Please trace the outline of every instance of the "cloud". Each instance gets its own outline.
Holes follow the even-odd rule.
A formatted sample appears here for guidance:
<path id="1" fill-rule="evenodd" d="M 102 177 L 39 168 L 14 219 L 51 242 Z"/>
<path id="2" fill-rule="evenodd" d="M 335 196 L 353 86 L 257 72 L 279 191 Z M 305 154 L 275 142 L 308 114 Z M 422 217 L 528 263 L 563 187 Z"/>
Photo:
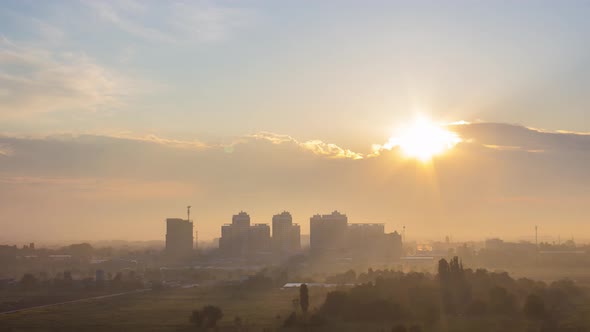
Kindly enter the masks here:
<path id="1" fill-rule="evenodd" d="M 487 148 L 488 148 L 501 151 L 523 151 L 533 153 L 541 153 L 545 151 L 543 150 L 536 150 L 524 149 L 523 147 L 517 146 L 507 146 L 488 144 L 484 144 L 483 146 Z"/>
<path id="2" fill-rule="evenodd" d="M 16 117 L 39 113 L 58 111 L 95 111 L 114 106 L 119 102 L 121 97 L 127 93 L 123 78 L 96 63 L 90 58 L 82 54 L 62 53 L 18 45 L 5 38 L 0 41 L 0 115 Z"/>
<path id="3" fill-rule="evenodd" d="M 13 151 L 11 147 L 7 144 L 0 144 L 0 157 L 5 157 L 9 156 L 13 154 Z"/>
<path id="4" fill-rule="evenodd" d="M 251 23 L 255 16 L 252 11 L 240 8 L 229 7 L 202 1 L 192 2 L 154 2 L 120 1 L 84 1 L 84 3 L 95 11 L 100 18 L 121 30 L 134 36 L 150 41 L 171 43 L 194 42 L 210 42 L 225 39 L 232 32 Z M 154 25 L 157 18 L 158 25 Z"/>
<path id="5" fill-rule="evenodd" d="M 502 236 L 508 234 L 521 234 L 536 223 L 548 232 L 590 231 L 587 222 L 590 179 L 586 161 L 590 159 L 590 136 L 571 133 L 550 133 L 508 124 L 477 123 L 452 127 L 464 140 L 442 157 L 434 159 L 428 168 L 391 150 L 371 157 L 318 140 L 302 141 L 288 135 L 263 132 L 239 138 L 229 145 L 208 143 L 197 140 L 179 140 L 147 135 L 67 135 L 43 137 L 18 137 L 0 136 L 0 145 L 14 152 L 7 158 L 0 156 L 0 209 L 5 217 L 0 219 L 0 228 L 7 234 L 30 236 L 33 228 L 41 238 L 53 230 L 77 229 L 73 236 L 103 238 L 123 237 L 151 239 L 161 237 L 164 218 L 182 214 L 186 205 L 193 205 L 198 219 L 200 239 L 219 237 L 219 227 L 240 209 L 247 210 L 257 222 L 267 222 L 276 211 L 288 208 L 302 225 L 304 233 L 308 232 L 306 219 L 315 213 L 339 209 L 347 213 L 353 222 L 384 222 L 389 232 L 407 225 L 414 235 L 428 237 L 451 232 L 456 236 Z M 28 216 L 17 228 L 11 221 Z M 529 153 L 530 149 L 543 149 L 545 153 Z M 55 231 L 52 236 L 65 236 Z M 233 146 L 232 154 L 225 149 Z"/>
<path id="6" fill-rule="evenodd" d="M 144 13 L 145 7 L 137 2 L 129 1 L 114 2 L 102 1 L 84 1 L 84 3 L 94 10 L 100 18 L 111 24 L 112 24 L 121 30 L 141 38 L 157 41 L 164 41 L 168 42 L 172 41 L 172 37 L 154 28 L 145 25 L 141 22 L 133 18 L 133 13 Z"/>
<path id="7" fill-rule="evenodd" d="M 215 145 L 211 145 L 197 140 L 188 141 L 186 140 L 182 140 L 163 138 L 156 135 L 152 134 L 141 136 L 130 134 L 115 134 L 113 135 L 109 135 L 109 137 L 140 141 L 158 144 L 165 146 L 177 148 L 188 149 L 201 150 L 215 147 Z"/>
<path id="8" fill-rule="evenodd" d="M 519 150 L 529 152 L 552 152 L 557 153 L 561 152 L 579 150 L 590 151 L 590 135 L 586 133 L 581 133 L 565 131 L 550 131 L 513 124 L 497 123 L 474 123 L 468 125 L 448 126 L 449 130 L 456 132 L 465 141 L 505 151 L 510 150 Z"/>
<path id="9" fill-rule="evenodd" d="M 292 137 L 291 136 L 278 134 L 267 132 L 261 132 L 248 136 L 248 137 L 260 140 L 265 140 L 270 142 L 273 144 L 282 144 L 286 143 L 293 144 L 303 149 L 311 152 L 317 155 L 337 159 L 353 159 L 358 160 L 364 158 L 362 154 L 346 149 L 342 148 L 335 144 L 330 143 L 326 143 L 320 140 L 311 140 L 300 142 Z"/>

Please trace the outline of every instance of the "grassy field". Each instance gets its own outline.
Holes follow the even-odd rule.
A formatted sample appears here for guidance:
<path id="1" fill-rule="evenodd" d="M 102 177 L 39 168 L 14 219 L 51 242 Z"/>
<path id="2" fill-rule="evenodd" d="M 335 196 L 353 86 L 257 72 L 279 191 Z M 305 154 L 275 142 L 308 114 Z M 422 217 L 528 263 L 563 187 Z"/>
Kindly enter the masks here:
<path id="1" fill-rule="evenodd" d="M 60 331 L 123 331 L 127 332 L 140 331 L 190 331 L 189 317 L 192 310 L 211 304 L 222 308 L 224 316 L 220 324 L 223 330 L 234 326 L 234 318 L 241 317 L 243 327 L 249 327 L 248 330 L 259 331 L 280 326 L 289 313 L 293 311 L 292 300 L 298 297 L 298 289 L 255 292 L 222 290 L 214 288 L 192 288 L 155 291 L 107 299 L 31 310 L 0 316 L 0 331 Z M 311 308 L 318 306 L 324 301 L 325 291 L 311 288 L 310 295 Z"/>
<path id="2" fill-rule="evenodd" d="M 131 332 L 138 331 L 192 331 L 189 319 L 192 310 L 199 309 L 205 305 L 216 305 L 223 310 L 224 316 L 220 324 L 220 331 L 235 331 L 234 319 L 239 316 L 242 321 L 242 331 L 254 331 L 275 330 L 281 326 L 285 319 L 294 310 L 292 300 L 298 298 L 298 289 L 259 291 L 239 291 L 228 288 L 205 288 L 171 289 L 134 294 L 111 298 L 29 310 L 0 316 L 0 332 L 22 332 L 117 331 Z M 485 331 L 514 331 L 526 330 L 526 326 L 512 326 L 513 322 L 494 319 L 484 325 L 480 320 L 445 319 L 431 331 L 468 331 L 472 330 Z M 520 271 L 511 271 L 512 276 L 534 276 L 548 281 L 568 277 L 588 286 L 588 269 L 568 270 L 566 274 L 563 270 L 551 271 L 546 269 L 536 270 L 524 269 Z M 339 321 L 331 321 L 328 330 L 351 331 L 391 331 L 391 323 L 377 323 L 367 324 Z M 328 289 L 310 288 L 310 309 L 320 306 L 324 301 Z M 581 312 L 590 312 L 590 308 L 582 308 Z"/>

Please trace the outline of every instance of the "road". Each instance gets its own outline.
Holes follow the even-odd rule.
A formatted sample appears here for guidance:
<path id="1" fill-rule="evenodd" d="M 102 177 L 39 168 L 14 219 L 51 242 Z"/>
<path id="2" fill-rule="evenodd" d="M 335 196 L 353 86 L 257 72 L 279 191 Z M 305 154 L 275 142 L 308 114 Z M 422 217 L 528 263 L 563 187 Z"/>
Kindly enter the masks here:
<path id="1" fill-rule="evenodd" d="M 140 293 L 145 292 L 152 289 L 141 289 L 132 291 L 105 295 L 93 297 L 62 302 L 49 304 L 30 307 L 13 310 L 2 312 L 0 312 L 0 315 L 4 315 L 31 310 L 51 307 L 70 304 L 84 302 L 93 301 L 120 296 Z"/>

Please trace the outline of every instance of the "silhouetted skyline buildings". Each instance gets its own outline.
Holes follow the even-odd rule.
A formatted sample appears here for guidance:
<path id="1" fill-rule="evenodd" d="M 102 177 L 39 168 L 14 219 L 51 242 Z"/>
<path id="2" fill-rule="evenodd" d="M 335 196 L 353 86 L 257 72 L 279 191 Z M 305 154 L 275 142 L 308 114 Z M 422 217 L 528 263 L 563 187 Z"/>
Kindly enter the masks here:
<path id="1" fill-rule="evenodd" d="M 333 211 L 331 214 L 325 215 L 316 214 L 310 218 L 310 249 L 313 254 L 319 254 L 328 255 L 343 251 L 345 244 L 348 223 L 348 219 L 346 215 L 342 214 L 337 211 Z"/>
<path id="2" fill-rule="evenodd" d="M 166 253 L 169 258 L 181 258 L 190 256 L 193 251 L 193 224 L 191 221 L 178 218 L 168 218 L 166 221 Z"/>
<path id="3" fill-rule="evenodd" d="M 246 258 L 265 253 L 269 253 L 271 248 L 271 231 L 268 224 L 257 224 L 251 225 L 250 217 L 246 212 L 243 211 L 233 216 L 231 224 L 226 224 L 221 227 L 221 237 L 219 241 L 219 249 L 221 253 L 227 256 L 235 257 Z"/>
<path id="4" fill-rule="evenodd" d="M 384 223 L 361 223 L 349 224 L 347 216 L 337 211 L 331 213 L 323 215 L 317 214 L 310 218 L 310 255 L 315 258 L 343 258 L 362 259 L 372 261 L 388 261 L 400 259 L 402 253 L 402 237 L 398 232 L 386 233 Z M 272 217 L 272 234 L 270 225 L 266 223 L 258 223 L 252 224 L 250 215 L 243 211 L 232 216 L 232 222 L 221 226 L 221 235 L 218 248 L 221 256 L 229 258 L 246 259 L 284 259 L 302 252 L 301 239 L 301 229 L 299 224 L 293 223 L 293 218 L 290 212 L 284 211 Z M 167 218 L 166 251 L 169 257 L 182 257 L 190 254 L 193 249 L 193 223 L 187 220 L 175 218 Z"/>
<path id="5" fill-rule="evenodd" d="M 280 256 L 288 256 L 298 252 L 301 248 L 301 241 L 300 226 L 297 224 L 293 224 L 292 216 L 288 211 L 284 211 L 281 213 L 273 216 L 272 221 L 272 246 L 273 252 Z"/>
<path id="6" fill-rule="evenodd" d="M 310 218 L 310 251 L 312 255 L 316 257 L 361 259 L 369 261 L 385 261 L 398 260 L 402 255 L 402 236 L 396 231 L 392 233 L 385 233 L 385 226 L 381 223 L 361 223 L 349 224 L 347 216 L 335 210 L 331 214 L 323 215 L 316 214 Z"/>

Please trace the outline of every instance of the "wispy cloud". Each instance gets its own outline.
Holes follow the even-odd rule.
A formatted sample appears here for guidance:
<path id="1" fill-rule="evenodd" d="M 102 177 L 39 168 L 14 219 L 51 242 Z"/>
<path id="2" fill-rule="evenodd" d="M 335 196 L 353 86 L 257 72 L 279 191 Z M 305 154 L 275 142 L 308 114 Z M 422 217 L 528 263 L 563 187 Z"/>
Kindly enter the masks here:
<path id="1" fill-rule="evenodd" d="M 249 136 L 251 138 L 269 141 L 273 144 L 280 144 L 289 143 L 294 144 L 305 150 L 309 151 L 317 155 L 338 159 L 342 158 L 359 160 L 364 158 L 363 154 L 342 148 L 335 144 L 324 142 L 320 140 L 310 140 L 301 142 L 288 135 L 277 134 L 268 132 L 260 132 Z"/>
<path id="2" fill-rule="evenodd" d="M 149 6 L 146 2 L 129 1 L 83 1 L 86 5 L 93 9 L 100 18 L 121 30 L 132 35 L 149 41 L 175 43 L 186 42 L 209 42 L 224 39 L 233 31 L 251 23 L 255 16 L 252 11 L 247 9 L 223 6 L 213 3 L 201 1 L 191 2 L 149 2 Z M 157 25 L 154 24 L 157 17 Z"/>
<path id="3" fill-rule="evenodd" d="M 521 151 L 533 153 L 541 153 L 545 151 L 541 149 L 528 149 L 518 146 L 508 146 L 502 145 L 484 144 L 483 146 L 487 148 L 496 150 L 501 151 Z"/>
<path id="4" fill-rule="evenodd" d="M 507 150 L 529 152 L 561 152 L 566 146 L 568 151 L 577 150 L 590 150 L 590 135 L 585 133 L 566 131 L 551 131 L 519 125 L 500 123 L 487 123 L 481 122 L 468 125 L 450 127 L 450 130 L 457 132 L 462 139 L 467 142 L 480 145 L 491 149 L 507 151 Z"/>
<path id="5" fill-rule="evenodd" d="M 7 144 L 0 144 L 0 157 L 5 156 L 3 157 L 9 156 L 13 154 L 13 151 L 11 147 Z"/>
<path id="6" fill-rule="evenodd" d="M 170 147 L 186 149 L 203 150 L 218 146 L 216 145 L 208 144 L 201 141 L 195 140 L 181 140 L 165 138 L 152 134 L 142 136 L 140 135 L 127 134 L 117 134 L 109 135 L 110 137 L 119 138 L 138 141 L 146 142 L 158 144 Z"/>
<path id="7" fill-rule="evenodd" d="M 19 45 L 3 37 L 0 41 L 0 115 L 16 117 L 30 114 L 57 111 L 68 111 L 73 110 L 94 111 L 118 104 L 121 96 L 127 93 L 123 78 L 96 63 L 89 57 L 83 54 L 59 53 L 41 49 Z"/>
<path id="8" fill-rule="evenodd" d="M 260 132 L 255 134 L 247 135 L 235 139 L 229 144 L 205 142 L 200 140 L 185 140 L 163 137 L 153 134 L 146 134 L 144 135 L 127 132 L 118 132 L 116 133 L 88 134 L 77 134 L 69 133 L 49 135 L 0 135 L 0 139 L 32 140 L 37 141 L 47 141 L 74 142 L 84 140 L 94 140 L 103 138 L 110 139 L 115 139 L 142 143 L 155 144 L 170 148 L 191 150 L 196 151 L 215 150 L 215 149 L 228 151 L 228 149 L 240 144 L 251 144 L 255 141 L 260 140 L 276 145 L 285 144 L 291 144 L 305 151 L 310 152 L 318 156 L 336 159 L 363 159 L 364 155 L 331 143 L 327 143 L 317 139 L 302 142 L 288 135 L 279 134 L 267 132 Z M 7 156 L 13 152 L 8 145 L 0 143 L 0 156 L 4 150 Z"/>

